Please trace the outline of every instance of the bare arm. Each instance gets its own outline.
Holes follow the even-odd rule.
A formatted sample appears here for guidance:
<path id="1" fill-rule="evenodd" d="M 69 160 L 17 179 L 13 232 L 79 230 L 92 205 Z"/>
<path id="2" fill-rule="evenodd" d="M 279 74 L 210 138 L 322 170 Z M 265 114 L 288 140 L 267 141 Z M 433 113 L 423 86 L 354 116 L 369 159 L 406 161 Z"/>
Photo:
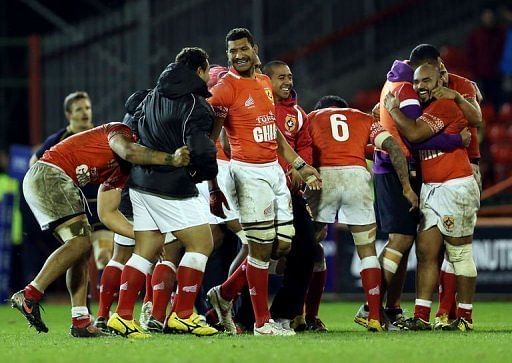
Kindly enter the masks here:
<path id="1" fill-rule="evenodd" d="M 480 107 L 476 99 L 466 99 L 458 92 L 449 88 L 445 87 L 438 87 L 432 90 L 432 95 L 438 99 L 453 99 L 461 110 L 463 112 L 464 116 L 468 122 L 469 126 L 476 127 L 482 126 L 482 115 Z"/>
<path id="2" fill-rule="evenodd" d="M 399 110 L 399 99 L 390 93 L 387 94 L 384 101 L 384 106 L 391 115 L 396 124 L 399 131 L 407 140 L 413 143 L 418 143 L 426 140 L 434 135 L 432 129 L 424 122 L 419 119 L 413 120 L 408 118 Z"/>
<path id="3" fill-rule="evenodd" d="M 385 151 L 389 154 L 391 161 L 401 183 L 404 197 L 408 200 L 411 205 L 411 210 L 418 208 L 418 197 L 411 187 L 409 177 L 409 173 L 407 161 L 401 149 L 389 132 L 387 137 L 384 135 L 381 142 L 377 136 L 376 144 L 378 143 L 377 147 Z"/>
<path id="4" fill-rule="evenodd" d="M 98 191 L 97 200 L 98 200 L 97 207 L 98 215 L 100 220 L 107 228 L 115 233 L 134 239 L 133 227 L 123 214 L 118 209 L 121 199 L 121 189 L 115 189 L 105 190 L 103 185 L 101 185 Z"/>
<path id="5" fill-rule="evenodd" d="M 310 188 L 314 190 L 321 190 L 321 182 L 320 175 L 317 170 L 306 163 L 293 149 L 288 143 L 283 135 L 279 129 L 277 129 L 277 136 L 278 152 L 284 159 L 290 163 L 293 167 L 300 175 L 302 179 L 308 186 Z"/>
<path id="6" fill-rule="evenodd" d="M 175 154 L 171 154 L 151 149 L 134 142 L 122 134 L 118 134 L 110 138 L 109 145 L 113 151 L 123 159 L 133 164 L 146 165 L 167 165 L 177 167 L 185 166 L 188 165 L 190 160 L 189 155 L 188 148 L 184 146 L 176 150 Z"/>

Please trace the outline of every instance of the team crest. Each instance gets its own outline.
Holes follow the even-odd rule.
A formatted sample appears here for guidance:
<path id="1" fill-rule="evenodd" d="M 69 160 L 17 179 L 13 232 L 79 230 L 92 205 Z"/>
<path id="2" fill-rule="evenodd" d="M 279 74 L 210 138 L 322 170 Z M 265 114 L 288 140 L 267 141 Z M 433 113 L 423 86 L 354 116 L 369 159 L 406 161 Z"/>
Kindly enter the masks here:
<path id="1" fill-rule="evenodd" d="M 449 232 L 453 231 L 455 220 L 454 216 L 444 216 L 443 219 L 443 225 L 448 232 Z"/>
<path id="2" fill-rule="evenodd" d="M 285 118 L 285 124 L 284 122 L 285 127 L 288 132 L 292 132 L 296 131 L 297 125 L 297 118 L 293 115 L 288 114 Z"/>
<path id="3" fill-rule="evenodd" d="M 274 104 L 274 101 L 272 91 L 270 88 L 264 88 L 266 94 L 270 101 Z"/>

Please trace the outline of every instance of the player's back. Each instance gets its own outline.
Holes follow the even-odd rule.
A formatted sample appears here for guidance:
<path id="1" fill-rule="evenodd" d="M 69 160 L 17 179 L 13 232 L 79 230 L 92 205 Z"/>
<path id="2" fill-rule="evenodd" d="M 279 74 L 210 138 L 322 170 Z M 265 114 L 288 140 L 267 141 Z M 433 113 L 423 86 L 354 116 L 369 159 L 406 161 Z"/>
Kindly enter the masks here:
<path id="1" fill-rule="evenodd" d="M 461 76 L 455 74 L 449 73 L 449 80 L 448 87 L 458 92 L 466 99 L 476 99 L 476 89 L 472 82 L 468 79 Z M 478 139 L 478 131 L 476 127 L 470 127 L 471 137 L 470 143 L 467 149 L 468 155 L 471 160 L 476 163 L 480 156 L 480 151 Z"/>
<path id="2" fill-rule="evenodd" d="M 315 166 L 361 166 L 366 167 L 365 154 L 365 148 L 368 142 L 373 121 L 371 116 L 356 109 L 346 108 L 326 108 L 313 111 L 308 115 L 310 132 L 313 144 L 313 162 Z"/>
<path id="3" fill-rule="evenodd" d="M 89 183 L 100 184 L 106 180 L 118 166 L 122 159 L 117 156 L 112 150 L 109 145 L 109 138 L 119 133 L 123 134 L 132 139 L 131 131 L 129 127 L 123 124 L 115 122 L 102 125 L 94 128 L 74 135 L 62 141 L 45 152 L 41 160 L 58 166 L 66 172 L 79 186 L 83 186 Z"/>
<path id="4" fill-rule="evenodd" d="M 388 131 L 389 131 L 400 146 L 405 156 L 410 158 L 411 154 L 409 149 L 404 142 L 390 113 L 383 107 L 384 103 L 384 99 L 387 94 L 391 92 L 393 94 L 398 97 L 401 102 L 407 102 L 413 98 L 417 99 L 417 95 L 413 91 L 411 82 L 404 81 L 400 82 L 396 82 L 386 81 L 382 89 L 380 97 L 380 124 Z"/>

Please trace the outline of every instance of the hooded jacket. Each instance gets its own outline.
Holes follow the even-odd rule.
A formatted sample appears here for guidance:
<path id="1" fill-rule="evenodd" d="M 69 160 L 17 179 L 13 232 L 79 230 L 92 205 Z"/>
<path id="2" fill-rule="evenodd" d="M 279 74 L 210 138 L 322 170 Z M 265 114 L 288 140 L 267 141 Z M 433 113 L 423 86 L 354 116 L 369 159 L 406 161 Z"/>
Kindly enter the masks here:
<path id="1" fill-rule="evenodd" d="M 216 149 L 214 144 L 209 138 L 214 123 L 214 114 L 210 105 L 206 102 L 205 97 L 210 96 L 205 82 L 194 72 L 184 65 L 177 63 L 171 63 L 160 76 L 156 86 L 147 96 L 139 106 L 134 117 L 137 122 L 137 129 L 140 143 L 149 148 L 170 153 L 174 153 L 180 146 L 188 145 L 191 161 L 189 166 L 177 168 L 170 166 L 147 166 L 135 165 L 132 169 L 130 187 L 162 196 L 174 198 L 185 198 L 197 196 L 198 192 L 195 183 L 213 178 L 217 175 Z"/>

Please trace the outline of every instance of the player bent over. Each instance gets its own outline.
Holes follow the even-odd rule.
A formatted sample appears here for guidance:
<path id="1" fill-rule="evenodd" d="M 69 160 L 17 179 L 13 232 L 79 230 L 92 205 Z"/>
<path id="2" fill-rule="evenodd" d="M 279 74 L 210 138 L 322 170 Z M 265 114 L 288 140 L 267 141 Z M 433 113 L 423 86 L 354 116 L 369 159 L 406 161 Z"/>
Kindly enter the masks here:
<path id="1" fill-rule="evenodd" d="M 89 183 L 101 185 L 97 196 L 100 201 L 105 198 L 119 202 L 120 191 L 127 179 L 131 163 L 181 166 L 189 163 L 188 149 L 179 150 L 175 155 L 149 149 L 135 143 L 130 128 L 120 123 L 109 123 L 70 137 L 50 149 L 28 171 L 23 182 L 23 189 L 26 200 L 43 230 L 51 229 L 62 244 L 47 260 L 35 279 L 22 290 L 14 294 L 11 298 L 12 306 L 18 309 L 38 332 L 49 332 L 41 317 L 39 304 L 47 287 L 68 269 L 67 282 L 72 302 L 72 320 L 71 335 L 77 337 L 94 337 L 102 335 L 100 330 L 92 326 L 85 299 L 86 294 L 78 293 L 82 289 L 87 289 L 87 279 L 88 259 L 91 251 L 90 228 L 85 212 L 86 204 L 79 188 Z M 133 237 L 133 228 L 116 208 L 102 221 L 108 228 L 117 233 Z"/>

